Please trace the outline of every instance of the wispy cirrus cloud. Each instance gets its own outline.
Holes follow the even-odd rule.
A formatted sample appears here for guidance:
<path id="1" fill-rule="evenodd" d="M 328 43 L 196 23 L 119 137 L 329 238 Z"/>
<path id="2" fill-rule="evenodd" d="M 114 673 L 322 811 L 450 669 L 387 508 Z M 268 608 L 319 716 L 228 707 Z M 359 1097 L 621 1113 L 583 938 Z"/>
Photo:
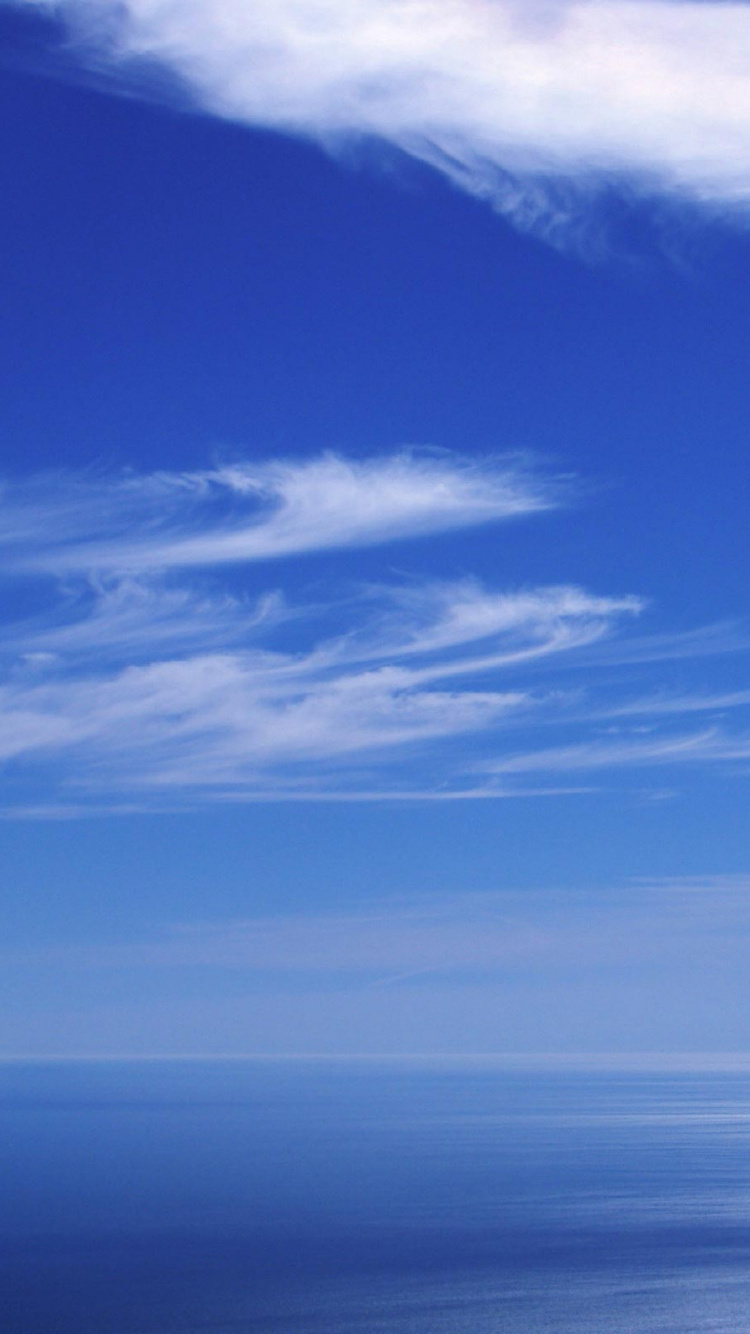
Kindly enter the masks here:
<path id="1" fill-rule="evenodd" d="M 0 755 L 20 782 L 31 781 L 37 808 L 40 794 L 32 776 L 54 772 L 51 807 L 62 789 L 75 805 L 98 796 L 122 806 L 124 794 L 145 793 L 151 802 L 208 797 L 413 794 L 442 788 L 465 796 L 475 784 L 460 779 L 444 747 L 504 728 L 517 715 L 544 713 L 557 692 L 528 687 L 508 674 L 594 643 L 642 608 L 639 598 L 600 596 L 569 585 L 499 591 L 472 579 L 393 581 L 359 588 L 346 579 L 315 600 L 291 599 L 275 587 L 246 592 L 243 568 L 313 553 L 408 539 L 536 514 L 563 502 L 561 484 L 514 459 L 469 463 L 454 456 L 411 452 L 362 460 L 334 457 L 233 465 L 198 473 L 88 477 L 48 476 L 8 485 L 1 505 L 8 573 L 38 605 L 6 624 L 0 655 L 2 665 Z"/>
<path id="2" fill-rule="evenodd" d="M 30 759 L 62 754 L 78 788 L 90 784 L 166 791 L 220 789 L 249 793 L 271 789 L 281 795 L 340 786 L 354 790 L 375 780 L 386 790 L 412 786 L 424 765 L 424 754 L 408 755 L 411 748 L 496 729 L 516 712 L 544 710 L 546 693 L 484 680 L 480 689 L 472 687 L 473 678 L 565 651 L 607 633 L 618 618 L 638 610 L 633 599 L 602 599 L 566 587 L 519 594 L 518 599 L 465 583 L 409 587 L 412 616 L 406 619 L 398 590 L 370 590 L 354 608 L 355 630 L 351 636 L 315 640 L 303 651 L 292 653 L 265 648 L 261 642 L 279 624 L 273 615 L 247 618 L 243 647 L 163 657 L 143 622 L 141 658 L 150 645 L 151 661 L 140 662 L 131 636 L 117 665 L 91 664 L 88 646 L 73 656 L 66 627 L 47 634 L 48 655 L 20 655 L 0 692 L 0 711 L 10 722 L 0 743 L 2 756 Z M 351 766 L 373 756 L 364 779 Z M 394 784 L 393 763 L 400 752 L 400 780 Z M 448 676 L 456 682 L 449 691 L 440 685 Z"/>
<path id="3" fill-rule="evenodd" d="M 435 538 L 444 531 L 537 516 L 563 503 L 571 488 L 516 459 L 466 461 L 451 455 L 411 452 L 359 460 L 336 456 L 228 466 L 194 473 L 34 478 L 9 485 L 0 503 L 7 577 L 24 612 L 7 617 L 0 643 L 0 746 L 11 810 L 156 809 L 227 800 L 467 800 L 590 790 L 591 774 L 684 764 L 716 765 L 750 758 L 750 728 L 730 728 L 722 714 L 750 708 L 747 689 L 668 691 L 652 675 L 666 659 L 685 662 L 748 647 L 741 634 L 716 631 L 648 636 L 618 634 L 645 612 L 644 599 L 561 584 L 503 589 L 474 578 L 394 578 L 364 585 L 351 582 L 346 553 L 353 547 Z M 300 564 L 321 550 L 341 554 L 312 597 L 299 582 Z M 285 586 L 283 559 L 298 562 L 294 584 Z M 699 732 L 685 722 L 698 713 L 707 715 Z"/>
<path id="4" fill-rule="evenodd" d="M 564 481 L 535 474 L 521 457 L 472 461 L 447 453 L 407 450 L 390 455 L 355 460 L 331 453 L 310 459 L 228 464 L 200 472 L 136 474 L 103 477 L 50 474 L 7 485 L 0 497 L 0 548 L 15 568 L 131 572 L 164 570 L 270 560 L 321 550 L 368 546 L 515 518 L 553 508 L 563 501 Z"/>
<path id="5" fill-rule="evenodd" d="M 93 573 L 76 579 L 65 577 L 56 588 L 55 604 L 5 627 L 0 655 L 38 671 L 58 659 L 77 664 L 118 662 L 125 658 L 134 663 L 165 653 L 182 653 L 198 648 L 203 652 L 237 643 L 255 632 L 292 619 L 294 614 L 277 590 L 253 599 L 224 590 L 219 592 L 176 586 L 142 577 L 101 577 Z"/>
<path id="6" fill-rule="evenodd" d="M 619 181 L 658 197 L 692 201 L 710 209 L 746 213 L 750 205 L 750 8 L 737 0 L 556 0 L 253 0 L 15 0 L 29 7 L 60 16 L 69 26 L 77 59 L 157 96 L 165 94 L 164 71 L 173 77 L 175 92 L 211 114 L 318 140 L 335 151 L 358 140 L 381 140 L 438 169 L 460 187 L 489 200 L 518 226 L 542 231 L 553 240 L 566 237 L 601 187 Z M 148 68 L 161 73 L 149 86 Z"/>

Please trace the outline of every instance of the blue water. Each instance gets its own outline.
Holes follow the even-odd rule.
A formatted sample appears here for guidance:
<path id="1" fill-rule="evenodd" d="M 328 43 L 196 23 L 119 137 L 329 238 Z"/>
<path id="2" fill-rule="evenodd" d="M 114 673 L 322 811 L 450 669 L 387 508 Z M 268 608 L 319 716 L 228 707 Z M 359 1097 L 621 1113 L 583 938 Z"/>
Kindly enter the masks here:
<path id="1" fill-rule="evenodd" d="M 0 1328 L 4 1334 L 191 1334 L 206 1331 L 293 1334 L 607 1334 L 665 1331 L 745 1334 L 750 1325 L 750 1077 L 740 1074 L 632 1074 L 523 1071 L 492 1062 L 247 1062 L 5 1064 L 0 1067 Z"/>

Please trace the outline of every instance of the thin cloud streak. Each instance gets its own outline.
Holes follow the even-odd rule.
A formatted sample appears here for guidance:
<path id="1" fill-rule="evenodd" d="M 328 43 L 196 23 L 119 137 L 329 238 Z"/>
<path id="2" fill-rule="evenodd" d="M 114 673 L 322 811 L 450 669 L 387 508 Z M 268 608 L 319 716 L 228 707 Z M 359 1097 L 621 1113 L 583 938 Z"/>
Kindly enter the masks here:
<path id="1" fill-rule="evenodd" d="M 750 759 L 750 735 L 731 737 L 714 727 L 699 732 L 637 740 L 626 738 L 613 741 L 595 740 L 573 745 L 556 747 L 512 755 L 487 766 L 489 772 L 499 775 L 526 773 L 558 773 L 647 766 L 731 761 Z"/>
<path id="2" fill-rule="evenodd" d="M 554 241 L 570 239 L 600 189 L 620 180 L 643 193 L 744 216 L 750 206 L 750 9 L 743 3 L 659 0 L 522 0 L 305 0 L 221 0 L 19 0 L 28 7 L 59 16 L 68 24 L 77 58 L 135 91 L 165 97 L 164 71 L 173 77 L 173 96 L 217 116 L 313 139 L 338 153 L 357 141 L 380 140 L 434 167 L 462 189 L 487 200 L 520 227 L 541 232 Z M 160 81 L 148 79 L 148 70 L 160 70 Z"/>
<path id="3" fill-rule="evenodd" d="M 725 620 L 681 631 L 634 636 L 623 642 L 599 644 L 586 654 L 586 664 L 593 666 L 632 666 L 673 661 L 682 661 L 750 652 L 750 634 L 745 624 L 735 620 Z"/>
<path id="4" fill-rule="evenodd" d="M 706 712 L 722 713 L 728 710 L 738 709 L 750 707 L 750 690 L 737 690 L 718 694 L 696 695 L 691 694 L 673 695 L 657 695 L 632 701 L 607 710 L 602 716 L 612 718 L 660 716 L 672 714 L 679 715 Z"/>

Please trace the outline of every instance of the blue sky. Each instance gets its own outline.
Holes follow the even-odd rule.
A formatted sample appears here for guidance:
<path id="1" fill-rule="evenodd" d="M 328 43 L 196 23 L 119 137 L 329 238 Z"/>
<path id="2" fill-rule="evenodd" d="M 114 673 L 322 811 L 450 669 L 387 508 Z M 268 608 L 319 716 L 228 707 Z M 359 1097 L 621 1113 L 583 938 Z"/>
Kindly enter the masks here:
<path id="1" fill-rule="evenodd" d="M 2 836 L 8 888 L 1 911 L 8 1000 L 0 1043 L 10 1053 L 743 1049 L 747 1047 L 748 803 L 750 768 L 750 621 L 747 614 L 749 140 L 750 9 L 739 3 L 516 4 L 493 0 L 246 3 L 242 1 L 0 4 L 4 439 L 3 477 Z"/>

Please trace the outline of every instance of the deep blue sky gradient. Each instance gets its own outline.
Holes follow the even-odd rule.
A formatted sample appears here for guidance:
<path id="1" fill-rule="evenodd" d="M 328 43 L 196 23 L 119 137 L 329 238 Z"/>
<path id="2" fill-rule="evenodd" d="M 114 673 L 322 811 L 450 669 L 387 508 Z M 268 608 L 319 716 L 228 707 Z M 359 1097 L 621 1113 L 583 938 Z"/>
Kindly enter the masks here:
<path id="1" fill-rule="evenodd" d="M 553 470 L 581 478 L 576 503 L 533 523 L 477 529 L 354 552 L 348 569 L 363 584 L 391 571 L 430 578 L 472 575 L 510 587 L 571 582 L 605 595 L 638 594 L 649 601 L 639 632 L 664 634 L 747 617 L 750 376 L 747 230 L 611 199 L 610 250 L 594 263 L 517 233 L 487 207 L 384 148 L 359 149 L 341 163 L 311 145 L 45 75 L 13 57 L 24 46 L 21 20 L 8 10 L 0 16 L 4 68 L 0 90 L 3 471 L 10 479 L 48 469 L 192 469 L 219 457 L 312 456 L 329 447 L 360 457 L 409 443 L 479 454 L 529 450 Z M 93 984 L 87 965 L 41 963 L 33 951 L 146 940 L 171 924 L 364 909 L 384 899 L 548 889 L 617 891 L 632 878 L 741 876 L 748 872 L 748 760 L 718 769 L 595 775 L 597 792 L 556 798 L 434 804 L 243 804 L 182 812 L 57 821 L 26 819 L 3 823 L 2 938 L 14 955 L 0 1045 L 13 1050 L 159 1049 L 205 1045 L 206 996 L 221 999 L 214 1049 L 265 1046 L 262 1022 L 238 1032 L 228 1019 L 236 989 L 327 988 L 326 980 L 270 982 L 217 969 L 164 978 L 131 974 Z M 599 1044 L 742 1047 L 750 1038 L 743 1010 L 717 1019 L 707 976 L 705 1022 L 679 1029 L 680 969 L 672 964 L 648 983 L 671 1017 L 653 1038 L 634 1015 L 628 1032 L 603 1022 Z M 745 688 L 746 653 L 664 662 L 659 689 L 705 693 Z M 565 987 L 552 973 L 538 977 L 523 1001 L 539 1012 L 519 1019 L 518 1045 L 536 1044 Z M 341 555 L 318 553 L 285 565 L 284 586 L 299 591 L 324 588 L 341 570 Z M 427 1025 L 408 1026 L 416 979 L 401 988 L 405 1031 L 391 1033 L 396 1050 L 428 1041 Z M 379 993 L 361 1000 L 360 1042 L 389 1046 L 378 1026 Z M 266 567 L 229 571 L 231 585 L 258 594 L 270 583 Z M 646 668 L 611 666 L 610 681 L 649 692 Z M 284 1039 L 283 1014 L 269 1023 L 269 1046 L 297 1050 L 293 1020 Z M 586 1042 L 587 1028 L 574 1006 L 561 1043 Z M 339 1044 L 326 1009 L 308 1044 Z M 452 1042 L 474 1046 L 470 1000 Z M 111 983 L 112 1011 L 92 1036 L 91 1007 L 101 1009 Z M 11 613 L 31 594 L 23 582 L 7 590 Z M 596 966 L 588 963 L 586 996 L 597 996 Z M 68 1037 L 56 1022 L 63 985 Z M 618 1011 L 602 976 L 602 1006 Z"/>

